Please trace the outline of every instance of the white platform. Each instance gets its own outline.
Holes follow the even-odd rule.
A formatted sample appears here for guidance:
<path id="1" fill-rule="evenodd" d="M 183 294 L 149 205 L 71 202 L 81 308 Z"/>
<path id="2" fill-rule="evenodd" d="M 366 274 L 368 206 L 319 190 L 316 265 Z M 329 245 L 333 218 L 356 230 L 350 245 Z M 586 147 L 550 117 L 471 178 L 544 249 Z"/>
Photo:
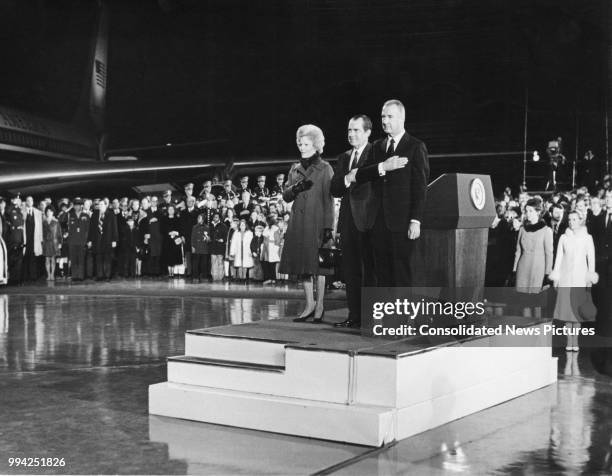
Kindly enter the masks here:
<path id="1" fill-rule="evenodd" d="M 557 364 L 549 345 L 542 345 L 541 338 L 534 337 L 533 347 L 498 347 L 500 338 L 490 337 L 431 348 L 408 341 L 391 343 L 309 325 L 301 326 L 280 321 L 259 326 L 255 323 L 187 333 L 185 357 L 170 358 L 168 364 L 168 382 L 152 385 L 149 391 L 149 410 L 152 414 L 266 431 L 373 446 L 378 446 L 411 436 L 556 382 Z M 262 335 L 276 335 L 279 339 L 264 339 Z"/>

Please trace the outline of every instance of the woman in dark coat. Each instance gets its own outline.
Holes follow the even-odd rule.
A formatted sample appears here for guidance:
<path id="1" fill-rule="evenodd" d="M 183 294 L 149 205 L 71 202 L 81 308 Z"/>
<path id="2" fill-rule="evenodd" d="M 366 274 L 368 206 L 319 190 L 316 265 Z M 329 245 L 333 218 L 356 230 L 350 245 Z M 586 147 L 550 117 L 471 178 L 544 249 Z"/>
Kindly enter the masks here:
<path id="1" fill-rule="evenodd" d="M 183 253 L 182 248 L 184 240 L 181 223 L 179 219 L 175 214 L 175 209 L 174 205 L 167 205 L 167 211 L 168 215 L 162 219 L 161 226 L 162 238 L 162 257 L 163 265 L 167 267 L 169 277 L 174 277 L 174 272 L 173 270 L 175 265 L 183 264 Z"/>
<path id="2" fill-rule="evenodd" d="M 330 185 L 333 174 L 332 167 L 320 157 L 324 146 L 324 138 L 322 130 L 313 125 L 304 125 L 299 128 L 296 135 L 297 144 L 301 157 L 300 161 L 291 167 L 283 197 L 285 202 L 293 202 L 278 273 L 296 275 L 303 281 L 306 302 L 305 309 L 294 321 L 303 322 L 312 316 L 315 323 L 322 323 L 324 311 L 325 274 L 329 274 L 329 270 L 319 268 L 319 248 L 331 235 L 334 218 L 333 200 L 330 193 Z M 315 301 L 313 280 L 316 284 L 316 303 Z"/>
<path id="3" fill-rule="evenodd" d="M 45 266 L 47 274 L 47 280 L 55 280 L 55 258 L 60 255 L 62 246 L 62 234 L 60 222 L 54 217 L 54 209 L 50 206 L 48 206 L 45 211 L 45 218 L 43 221 L 43 254 L 45 257 Z"/>

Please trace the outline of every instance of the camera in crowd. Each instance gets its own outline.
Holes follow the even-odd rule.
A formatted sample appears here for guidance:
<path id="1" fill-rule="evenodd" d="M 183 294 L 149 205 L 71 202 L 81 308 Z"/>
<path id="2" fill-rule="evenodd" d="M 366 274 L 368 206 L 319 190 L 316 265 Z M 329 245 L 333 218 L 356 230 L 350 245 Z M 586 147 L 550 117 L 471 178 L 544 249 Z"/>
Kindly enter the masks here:
<path id="1" fill-rule="evenodd" d="M 562 139 L 563 138 L 559 137 L 555 140 L 549 141 L 546 151 L 548 157 L 549 157 L 551 165 L 555 170 L 560 165 L 564 165 L 566 162 L 566 157 L 562 153 Z"/>

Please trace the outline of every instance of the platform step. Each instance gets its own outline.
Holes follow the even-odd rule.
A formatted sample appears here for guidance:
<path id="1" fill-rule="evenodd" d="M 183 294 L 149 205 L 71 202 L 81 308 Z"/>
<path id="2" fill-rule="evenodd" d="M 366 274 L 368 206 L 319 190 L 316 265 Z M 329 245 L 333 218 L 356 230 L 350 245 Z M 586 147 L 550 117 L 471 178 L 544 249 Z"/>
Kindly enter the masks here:
<path id="1" fill-rule="evenodd" d="M 218 359 L 199 359 L 181 357 L 169 359 L 167 370 L 168 381 L 174 383 L 255 393 L 338 403 L 345 403 L 349 397 L 349 357 L 345 354 L 330 352 L 313 352 L 305 350 L 287 349 L 287 367 L 248 363 L 241 364 L 236 361 L 224 362 L 220 366 Z"/>
<path id="2" fill-rule="evenodd" d="M 378 446 L 393 441 L 396 435 L 395 418 L 395 411 L 390 408 L 367 405 L 348 405 L 324 402 L 318 402 L 295 398 L 282 397 L 164 382 L 149 387 L 149 413 L 157 415 L 219 424 L 272 432 L 373 446 Z"/>
<path id="3" fill-rule="evenodd" d="M 235 368 L 257 371 L 272 372 L 279 372 L 281 373 L 285 371 L 285 367 L 276 365 L 259 364 L 251 362 L 242 362 L 231 360 L 224 360 L 198 357 L 186 355 L 184 356 L 180 356 L 168 357 L 168 362 L 180 362 L 201 365 L 205 365 Z"/>
<path id="4" fill-rule="evenodd" d="M 194 357 L 224 361 L 242 362 L 279 367 L 285 367 L 285 347 L 289 342 L 278 340 L 246 338 L 213 334 L 195 330 L 186 332 L 185 341 L 185 355 Z"/>

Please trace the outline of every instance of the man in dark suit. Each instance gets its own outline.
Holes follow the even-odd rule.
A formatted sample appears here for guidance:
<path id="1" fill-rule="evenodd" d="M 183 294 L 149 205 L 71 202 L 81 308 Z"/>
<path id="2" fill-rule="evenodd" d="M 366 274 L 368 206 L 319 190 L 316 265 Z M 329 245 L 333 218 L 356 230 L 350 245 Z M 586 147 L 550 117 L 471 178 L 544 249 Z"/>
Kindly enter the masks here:
<path id="1" fill-rule="evenodd" d="M 596 270 L 599 275 L 599 281 L 593 290 L 594 300 L 598 310 L 597 322 L 600 333 L 608 337 L 612 337 L 612 293 L 609 292 L 612 285 L 612 191 L 608 190 L 605 195 L 605 208 L 598 216 L 593 218 L 591 230 L 595 246 Z"/>
<path id="2" fill-rule="evenodd" d="M 87 213 L 83 211 L 83 200 L 77 197 L 74 201 L 74 208 L 69 212 L 68 221 L 68 235 L 67 239 L 71 266 L 71 276 L 73 282 L 82 281 L 85 279 L 86 265 L 86 255 L 88 236 L 90 225 L 90 217 Z"/>
<path id="3" fill-rule="evenodd" d="M 353 178 L 358 183 L 373 181 L 374 193 L 378 198 L 378 204 L 371 236 L 374 247 L 375 272 L 379 286 L 410 286 L 412 281 L 410 267 L 410 261 L 415 239 L 419 238 L 429 176 L 429 164 L 426 146 L 423 142 L 407 133 L 404 128 L 405 116 L 405 108 L 399 100 L 389 100 L 383 105 L 381 117 L 383 130 L 387 136 L 374 143 L 370 163 L 356 170 Z M 390 170 L 392 164 L 398 165 L 405 160 L 406 166 Z"/>
<path id="4" fill-rule="evenodd" d="M 186 209 L 182 211 L 179 218 L 183 231 L 185 240 L 184 247 L 184 252 L 186 263 L 185 277 L 191 276 L 192 267 L 191 258 L 192 251 L 191 240 L 192 231 L 194 226 L 198 220 L 197 218 L 200 213 L 195 207 L 196 199 L 192 195 L 186 199 Z"/>
<path id="5" fill-rule="evenodd" d="M 545 218 L 546 223 L 553 230 L 553 264 L 556 259 L 558 244 L 561 236 L 564 234 L 568 227 L 565 207 L 560 203 L 556 203 L 551 206 L 550 212 L 550 216 Z"/>
<path id="6" fill-rule="evenodd" d="M 372 193 L 372 183 L 354 184 L 347 178 L 350 171 L 366 163 L 371 153 L 372 146 L 368 141 L 372 128 L 372 123 L 369 117 L 364 115 L 358 115 L 351 118 L 348 125 L 348 140 L 351 148 L 339 156 L 331 183 L 331 194 L 341 200 L 337 229 L 341 236 L 342 263 L 349 313 L 347 320 L 335 324 L 335 327 L 361 327 L 361 286 L 375 286 L 372 250 L 366 231 L 372 228 L 378 203 Z"/>
<path id="7" fill-rule="evenodd" d="M 115 214 L 107 209 L 107 204 L 104 200 L 100 200 L 98 209 L 93 214 L 90 223 L 87 246 L 92 249 L 95 255 L 97 276 L 98 280 L 106 279 L 108 281 L 111 276 L 111 269 L 113 252 L 117 245 L 118 237 L 118 229 Z"/>

